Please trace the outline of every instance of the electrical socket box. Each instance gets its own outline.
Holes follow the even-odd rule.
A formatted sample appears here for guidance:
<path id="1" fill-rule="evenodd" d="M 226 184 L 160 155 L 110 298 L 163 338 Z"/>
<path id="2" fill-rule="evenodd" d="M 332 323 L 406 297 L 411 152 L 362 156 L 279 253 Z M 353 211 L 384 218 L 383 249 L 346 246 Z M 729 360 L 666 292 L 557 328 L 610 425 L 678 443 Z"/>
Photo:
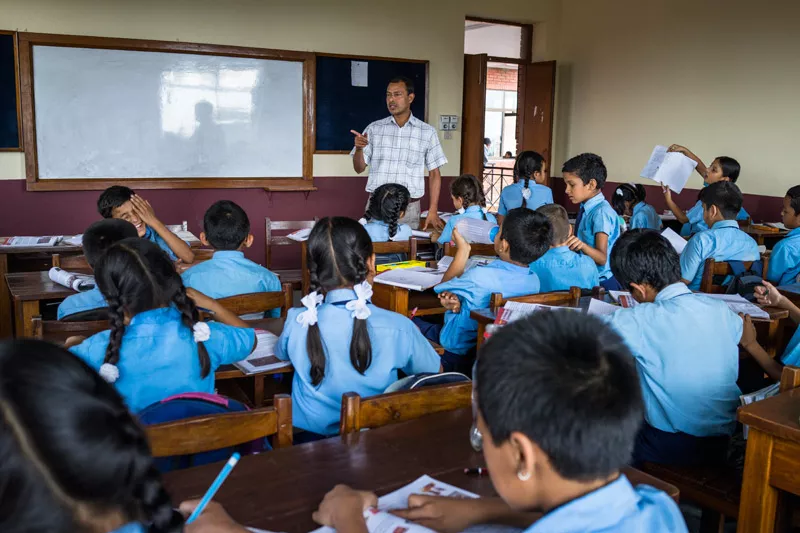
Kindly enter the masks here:
<path id="1" fill-rule="evenodd" d="M 458 125 L 458 115 L 439 115 L 439 129 L 443 131 L 453 131 L 457 129 Z"/>

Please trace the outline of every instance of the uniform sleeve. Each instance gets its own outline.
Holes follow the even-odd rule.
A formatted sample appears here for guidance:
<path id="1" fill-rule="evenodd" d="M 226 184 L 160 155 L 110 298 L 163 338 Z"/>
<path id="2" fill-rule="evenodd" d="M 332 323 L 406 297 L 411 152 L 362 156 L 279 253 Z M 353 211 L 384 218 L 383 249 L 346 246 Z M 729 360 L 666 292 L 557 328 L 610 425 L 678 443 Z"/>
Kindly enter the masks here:
<path id="1" fill-rule="evenodd" d="M 401 241 L 407 241 L 412 235 L 412 230 L 410 226 L 406 224 L 399 224 L 395 236 L 391 240 L 396 242 Z"/>
<path id="2" fill-rule="evenodd" d="M 439 244 L 443 245 L 450 242 L 452 238 L 452 234 L 453 228 L 460 218 L 460 217 L 452 216 L 454 217 L 450 217 L 437 241 Z"/>
<path id="3" fill-rule="evenodd" d="M 631 217 L 629 227 L 630 225 L 630 229 L 648 228 L 647 218 L 646 214 L 640 211 Z"/>
<path id="4" fill-rule="evenodd" d="M 402 368 L 403 372 L 408 375 L 423 373 L 438 373 L 441 365 L 441 360 L 429 341 L 425 338 L 417 327 L 411 324 L 406 335 L 402 337 L 407 339 L 408 345 L 404 351 L 409 357 Z"/>
<path id="5" fill-rule="evenodd" d="M 476 286 L 476 282 L 474 279 L 474 272 L 481 267 L 476 267 L 466 272 L 459 277 L 450 280 L 434 287 L 434 291 L 438 294 L 445 292 L 450 292 L 460 297 L 467 298 L 472 296 L 475 291 Z"/>
<path id="6" fill-rule="evenodd" d="M 494 214 L 486 212 L 486 217 L 487 221 L 497 224 L 497 219 Z"/>
<path id="7" fill-rule="evenodd" d="M 769 257 L 766 279 L 774 284 L 779 284 L 782 277 L 786 271 L 789 264 L 789 259 L 788 248 L 783 241 L 779 241 L 774 247 Z"/>
<path id="8" fill-rule="evenodd" d="M 444 153 L 436 130 L 432 129 L 425 154 L 425 160 L 426 168 L 430 171 L 444 166 L 448 161 Z"/>
<path id="9" fill-rule="evenodd" d="M 70 352 L 79 358 L 96 371 L 98 371 L 105 359 L 105 354 L 109 338 L 108 334 L 99 333 L 85 340 L 80 344 L 69 349 Z"/>
<path id="10" fill-rule="evenodd" d="M 282 331 L 275 348 L 275 356 L 284 361 L 290 360 L 288 348 L 289 339 L 292 333 L 294 327 L 298 327 L 296 320 L 297 310 L 290 309 Z"/>
<path id="11" fill-rule="evenodd" d="M 598 233 L 604 233 L 609 236 L 613 234 L 618 222 L 616 213 L 612 213 L 609 209 L 603 209 L 592 221 L 592 232 L 595 236 Z"/>
<path id="12" fill-rule="evenodd" d="M 501 194 L 500 199 L 498 210 L 498 214 L 504 216 L 506 216 L 508 212 L 508 209 L 506 205 L 506 201 L 505 199 L 507 195 L 504 190 Z"/>
<path id="13" fill-rule="evenodd" d="M 687 281 L 692 282 L 703 267 L 706 256 L 703 250 L 704 247 L 702 237 L 698 235 L 690 239 L 680 257 L 681 273 L 682 278 Z"/>
<path id="14" fill-rule="evenodd" d="M 545 205 L 549 204 L 553 204 L 554 202 L 552 190 L 550 187 L 546 187 L 546 200 L 547 200 Z"/>
<path id="15" fill-rule="evenodd" d="M 215 322 L 209 322 L 210 338 L 203 342 L 209 355 L 213 369 L 225 364 L 231 364 L 242 360 L 252 353 L 255 345 L 255 330 L 251 328 L 240 328 Z"/>

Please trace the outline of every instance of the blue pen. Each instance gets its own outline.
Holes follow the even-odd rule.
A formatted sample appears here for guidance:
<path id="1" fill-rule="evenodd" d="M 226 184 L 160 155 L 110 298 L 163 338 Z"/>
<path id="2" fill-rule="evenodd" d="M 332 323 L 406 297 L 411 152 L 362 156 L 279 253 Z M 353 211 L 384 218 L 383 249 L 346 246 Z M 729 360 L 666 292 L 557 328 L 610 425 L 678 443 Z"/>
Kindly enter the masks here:
<path id="1" fill-rule="evenodd" d="M 200 516 L 204 509 L 214 496 L 240 459 L 240 454 L 237 452 L 232 455 L 207 491 L 198 505 L 186 521 L 186 524 L 190 524 Z"/>

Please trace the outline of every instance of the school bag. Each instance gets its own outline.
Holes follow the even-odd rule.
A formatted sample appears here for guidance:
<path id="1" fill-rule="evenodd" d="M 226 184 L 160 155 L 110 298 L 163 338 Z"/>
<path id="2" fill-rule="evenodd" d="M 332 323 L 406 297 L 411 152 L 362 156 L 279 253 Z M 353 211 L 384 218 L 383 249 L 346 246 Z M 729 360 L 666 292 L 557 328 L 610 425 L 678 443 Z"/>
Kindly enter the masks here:
<path id="1" fill-rule="evenodd" d="M 444 373 L 423 373 L 411 375 L 400 379 L 388 386 L 383 392 L 386 393 L 411 390 L 431 386 L 467 382 L 472 381 L 466 375 L 456 372 L 446 372 Z"/>
<path id="2" fill-rule="evenodd" d="M 749 301 L 754 302 L 755 298 L 754 292 L 756 287 L 762 285 L 763 279 L 763 264 L 761 260 L 754 261 L 748 270 L 742 261 L 733 260 L 728 262 L 733 274 L 732 278 L 727 286 L 726 294 L 737 294 L 743 297 Z"/>

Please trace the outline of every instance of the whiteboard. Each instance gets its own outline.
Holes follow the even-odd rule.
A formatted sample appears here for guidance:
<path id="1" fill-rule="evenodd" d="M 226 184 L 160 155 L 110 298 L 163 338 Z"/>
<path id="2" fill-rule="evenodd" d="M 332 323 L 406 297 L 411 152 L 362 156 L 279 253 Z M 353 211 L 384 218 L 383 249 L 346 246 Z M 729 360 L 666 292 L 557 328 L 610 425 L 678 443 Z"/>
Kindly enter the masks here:
<path id="1" fill-rule="evenodd" d="M 210 55 L 33 45 L 33 77 L 38 173 L 40 179 L 175 178 L 295 178 L 303 176 L 303 63 L 298 61 L 227 57 Z"/>

